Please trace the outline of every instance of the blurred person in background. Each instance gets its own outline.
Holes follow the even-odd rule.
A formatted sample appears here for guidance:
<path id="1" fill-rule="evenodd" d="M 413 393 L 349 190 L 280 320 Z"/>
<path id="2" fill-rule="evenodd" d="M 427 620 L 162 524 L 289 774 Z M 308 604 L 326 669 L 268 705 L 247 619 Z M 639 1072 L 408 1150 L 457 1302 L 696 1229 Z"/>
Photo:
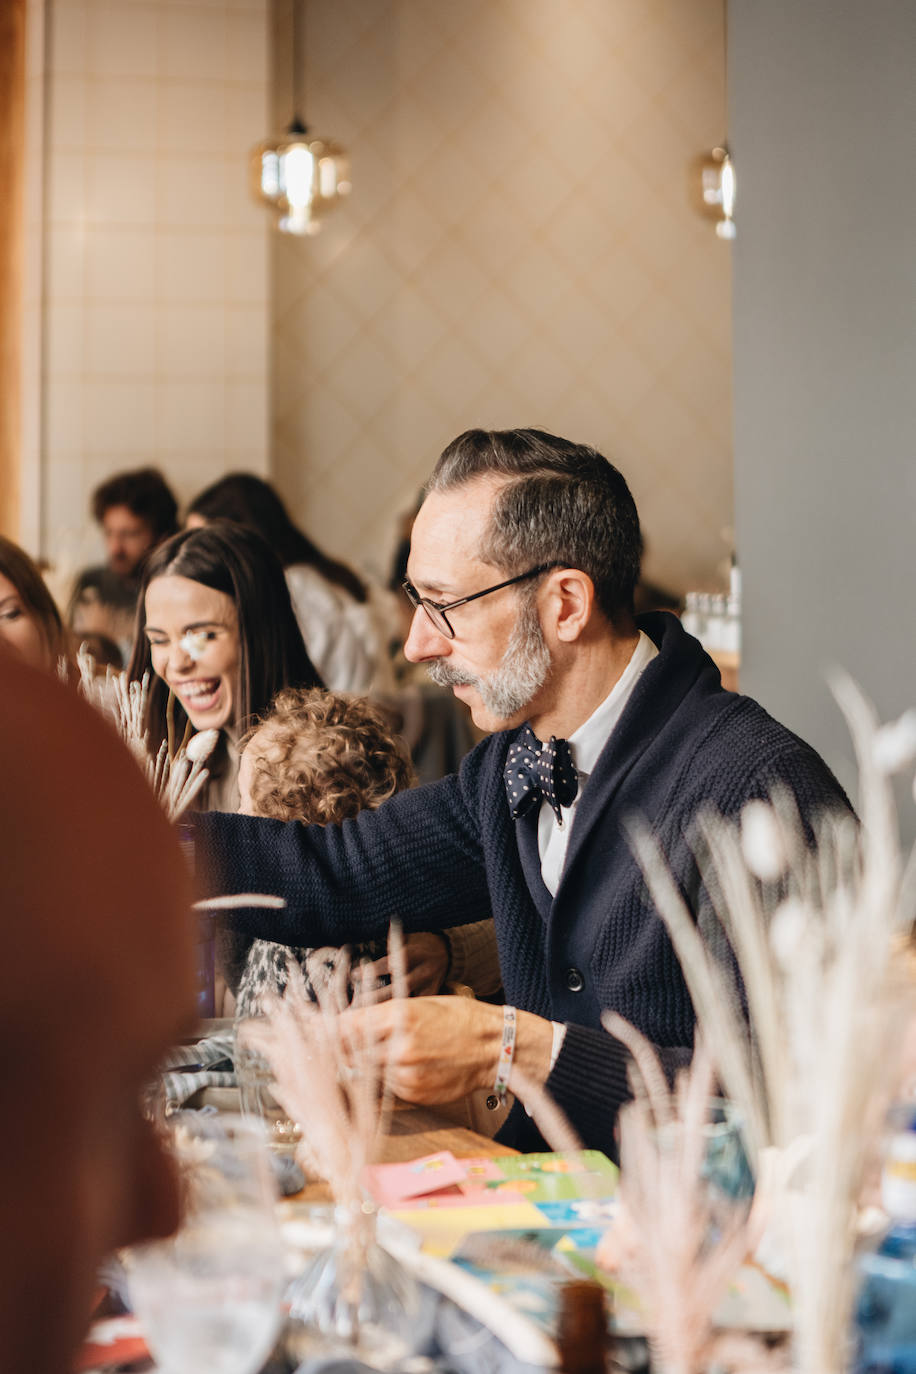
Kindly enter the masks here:
<path id="1" fill-rule="evenodd" d="M 67 663 L 69 655 L 68 639 L 59 611 L 38 567 L 23 549 L 0 535 L 0 646 L 11 650 L 34 667 L 55 672 L 61 662 Z"/>
<path id="2" fill-rule="evenodd" d="M 200 527 L 216 519 L 228 519 L 258 532 L 276 553 L 283 565 L 296 616 L 310 655 L 329 690 L 360 693 L 391 685 L 384 631 L 368 585 L 347 565 L 327 555 L 293 522 L 280 496 L 268 482 L 250 473 L 231 473 L 208 487 L 191 502 L 186 519 L 187 528 Z"/>
<path id="3" fill-rule="evenodd" d="M 193 921 L 186 870 L 174 835 L 129 752 L 94 709 L 44 671 L 36 671 L 17 655 L 0 650 L 0 825 L 4 839 L 0 878 L 0 936 L 3 950 L 4 994 L 0 1002 L 0 1090 L 6 1113 L 0 1140 L 0 1368 L 7 1374 L 66 1374 L 89 1321 L 99 1262 L 115 1247 L 172 1231 L 178 1219 L 177 1189 L 169 1164 L 139 1110 L 140 1092 L 166 1049 L 194 1024 Z M 130 893 L 131 919 L 124 921 L 125 893 Z"/>
<path id="4" fill-rule="evenodd" d="M 177 531 L 177 502 L 162 474 L 155 468 L 148 467 L 116 474 L 96 488 L 91 497 L 91 513 L 103 532 L 106 549 L 106 564 L 85 569 L 77 577 L 68 610 L 68 624 L 80 639 L 96 634 L 119 645 L 124 662 L 129 654 L 143 562 L 153 548 Z"/>

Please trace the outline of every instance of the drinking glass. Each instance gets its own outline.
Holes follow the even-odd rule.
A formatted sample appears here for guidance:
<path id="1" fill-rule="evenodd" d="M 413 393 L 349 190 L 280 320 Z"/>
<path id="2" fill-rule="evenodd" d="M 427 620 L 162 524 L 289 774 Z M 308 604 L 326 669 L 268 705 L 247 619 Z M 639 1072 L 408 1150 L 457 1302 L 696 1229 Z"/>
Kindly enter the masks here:
<path id="1" fill-rule="evenodd" d="M 130 1297 L 158 1367 L 166 1374 L 253 1374 L 262 1367 L 275 1341 L 281 1318 L 281 1303 L 285 1282 L 282 1241 L 275 1211 L 275 1192 L 262 1131 L 239 1117 L 200 1117 L 194 1113 L 177 1113 L 170 1121 L 170 1143 L 181 1178 L 183 1221 L 175 1237 L 134 1247 L 125 1256 Z"/>
<path id="2" fill-rule="evenodd" d="M 241 1112 L 244 1117 L 263 1124 L 268 1149 L 278 1154 L 294 1157 L 302 1136 L 299 1124 L 291 1118 L 274 1094 L 275 1075 L 269 1060 L 245 1039 L 244 1028 L 246 1023 L 242 1022 L 236 1033 L 233 1058 L 239 1087 Z"/>
<path id="3" fill-rule="evenodd" d="M 422 1305 L 419 1286 L 412 1274 L 382 1248 L 377 1235 L 377 1211 L 371 1203 L 355 1201 L 334 1207 L 334 1226 L 330 1245 L 317 1251 L 287 1292 L 290 1309 L 290 1349 L 308 1365 L 310 1361 L 337 1355 L 348 1360 L 362 1360 L 376 1370 L 395 1370 L 415 1352 L 425 1333 L 420 1328 Z"/>

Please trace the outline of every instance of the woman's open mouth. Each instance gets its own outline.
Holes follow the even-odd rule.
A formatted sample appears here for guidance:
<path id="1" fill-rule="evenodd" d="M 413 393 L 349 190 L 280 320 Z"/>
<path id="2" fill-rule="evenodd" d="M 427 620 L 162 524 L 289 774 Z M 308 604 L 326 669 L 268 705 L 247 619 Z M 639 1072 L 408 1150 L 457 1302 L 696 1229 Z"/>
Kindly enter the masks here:
<path id="1" fill-rule="evenodd" d="M 173 689 L 185 708 L 188 714 L 203 714 L 213 709 L 219 701 L 221 678 L 197 680 L 193 682 L 174 686 Z"/>

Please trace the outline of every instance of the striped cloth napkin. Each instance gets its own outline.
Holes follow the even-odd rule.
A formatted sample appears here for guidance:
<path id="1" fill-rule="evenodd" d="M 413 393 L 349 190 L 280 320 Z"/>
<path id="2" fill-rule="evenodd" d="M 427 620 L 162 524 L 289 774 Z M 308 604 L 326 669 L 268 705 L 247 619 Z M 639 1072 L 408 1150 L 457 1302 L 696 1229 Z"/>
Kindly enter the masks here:
<path id="1" fill-rule="evenodd" d="M 200 1090 L 206 1088 L 235 1088 L 239 1085 L 233 1064 L 234 1036 L 230 1031 L 209 1036 L 193 1044 L 176 1047 L 163 1060 L 160 1068 L 168 1111 L 176 1110 L 186 1104 Z"/>

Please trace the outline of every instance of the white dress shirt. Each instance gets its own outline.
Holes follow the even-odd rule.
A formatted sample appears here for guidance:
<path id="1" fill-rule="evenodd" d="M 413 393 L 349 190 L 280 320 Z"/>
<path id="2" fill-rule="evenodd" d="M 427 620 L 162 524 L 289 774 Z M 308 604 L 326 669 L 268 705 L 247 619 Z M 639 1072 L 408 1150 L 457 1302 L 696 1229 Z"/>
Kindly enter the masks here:
<path id="1" fill-rule="evenodd" d="M 569 807 L 561 807 L 562 823 L 558 822 L 552 807 L 542 800 L 538 823 L 538 842 L 543 881 L 552 895 L 556 893 L 567 851 L 570 832 L 582 794 L 599 756 L 620 719 L 641 674 L 658 652 L 654 644 L 644 632 L 640 631 L 638 643 L 624 671 L 609 694 L 588 719 L 570 736 L 568 741 L 579 780 L 577 795 Z"/>
<path id="2" fill-rule="evenodd" d="M 561 806 L 561 823 L 557 819 L 551 806 L 542 800 L 538 821 L 538 839 L 542 878 L 551 895 L 555 895 L 563 868 L 576 809 L 591 772 L 623 713 L 639 677 L 659 651 L 645 633 L 640 631 L 638 642 L 624 671 L 609 694 L 588 719 L 568 739 L 579 782 L 577 794 L 570 806 Z M 548 1073 L 552 1071 L 564 1042 L 566 1031 L 564 1023 L 552 1022 L 553 1036 Z"/>

